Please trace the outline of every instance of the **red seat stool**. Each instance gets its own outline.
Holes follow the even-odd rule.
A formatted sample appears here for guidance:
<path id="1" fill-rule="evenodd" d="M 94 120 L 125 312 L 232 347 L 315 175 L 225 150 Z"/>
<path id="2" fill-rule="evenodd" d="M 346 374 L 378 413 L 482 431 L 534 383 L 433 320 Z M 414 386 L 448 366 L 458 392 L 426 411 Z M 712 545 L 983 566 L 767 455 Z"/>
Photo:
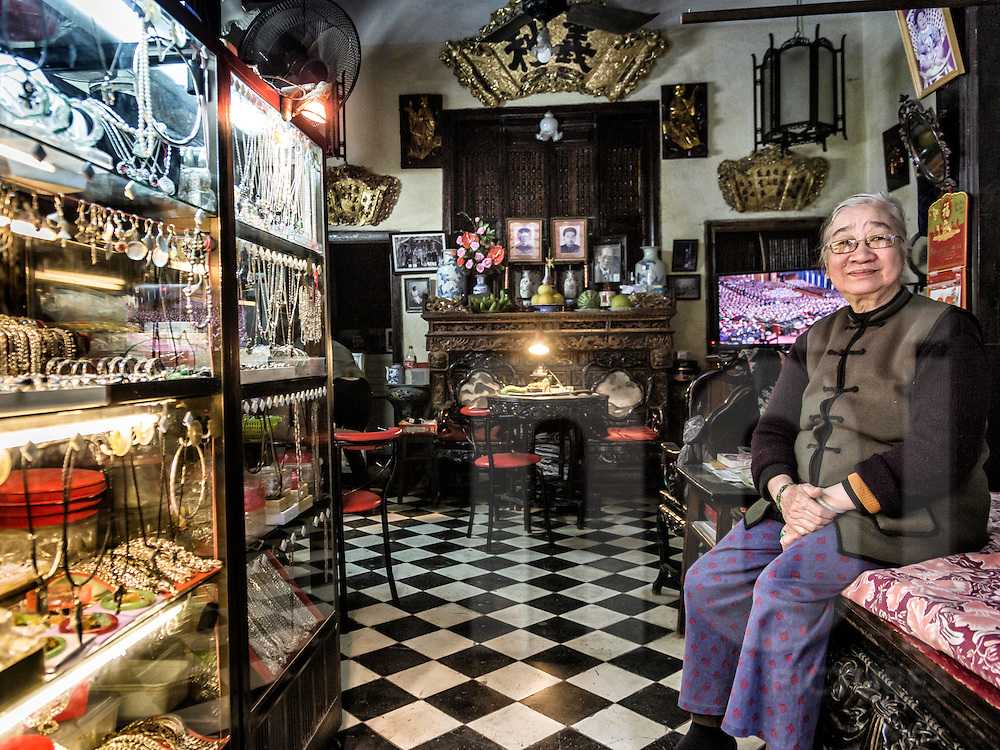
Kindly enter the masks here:
<path id="1" fill-rule="evenodd" d="M 402 431 L 397 427 L 383 430 L 362 432 L 338 430 L 333 434 L 336 453 L 334 462 L 337 475 L 337 485 L 340 495 L 339 500 L 337 532 L 340 549 L 339 562 L 342 616 L 347 616 L 347 583 L 345 554 L 346 550 L 344 523 L 344 515 L 348 513 L 365 515 L 377 510 L 381 518 L 384 562 L 393 604 L 399 603 L 392 567 L 387 507 L 387 496 L 397 464 L 397 446 Z M 357 451 L 366 452 L 375 450 L 388 451 L 388 457 L 377 472 L 368 478 L 359 486 L 349 489 L 341 487 L 340 465 L 341 451 Z"/>

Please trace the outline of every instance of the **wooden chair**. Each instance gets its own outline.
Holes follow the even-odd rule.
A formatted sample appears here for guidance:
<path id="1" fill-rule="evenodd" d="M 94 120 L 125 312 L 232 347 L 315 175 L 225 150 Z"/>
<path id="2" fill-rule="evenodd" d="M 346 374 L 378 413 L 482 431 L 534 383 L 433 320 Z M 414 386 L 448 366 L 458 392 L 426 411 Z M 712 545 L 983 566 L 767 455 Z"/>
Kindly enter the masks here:
<path id="1" fill-rule="evenodd" d="M 624 487 L 642 493 L 655 493 L 660 481 L 661 431 L 663 420 L 661 395 L 654 393 L 652 370 L 647 361 L 628 352 L 602 352 L 583 369 L 583 387 L 608 397 L 607 433 L 601 439 L 588 442 L 588 486 L 592 495 L 594 486 L 602 486 L 602 494 L 620 493 Z M 583 512 L 577 521 L 582 529 Z M 635 480 L 637 476 L 642 480 L 637 484 Z"/>
<path id="2" fill-rule="evenodd" d="M 488 409 L 466 408 L 468 416 L 477 422 L 471 432 L 475 456 L 471 463 L 476 472 L 484 477 L 487 490 L 488 515 L 487 528 L 487 551 L 492 552 L 494 527 L 499 506 L 504 495 L 523 505 L 524 532 L 530 536 L 532 527 L 531 512 L 534 501 L 541 501 L 549 544 L 553 543 L 551 520 L 551 493 L 538 466 L 542 457 L 528 449 L 532 437 L 525 434 L 525 426 L 516 418 L 491 415 Z M 470 493 L 467 537 L 471 539 L 477 504 L 476 492 L 474 487 Z"/>
<path id="3" fill-rule="evenodd" d="M 348 514 L 369 514 L 378 509 L 381 519 L 384 563 L 393 603 L 399 603 L 392 567 L 388 522 L 387 501 L 388 489 L 391 484 L 396 467 L 397 445 L 402 431 L 398 428 L 366 432 L 336 431 L 334 436 L 337 485 L 340 491 L 337 531 L 340 550 L 341 612 L 347 616 L 347 591 L 345 551 L 344 516 Z M 366 453 L 378 450 L 387 457 L 374 475 L 363 477 L 362 481 L 351 489 L 342 488 L 340 474 L 340 457 L 342 452 Z"/>
<path id="4" fill-rule="evenodd" d="M 486 353 L 472 353 L 458 359 L 449 366 L 448 373 L 449 403 L 438 415 L 439 429 L 433 450 L 434 485 L 439 497 L 444 485 L 441 472 L 442 463 L 454 468 L 468 469 L 475 456 L 473 441 L 474 417 L 470 416 L 469 409 L 485 409 L 488 397 L 499 392 L 503 385 L 517 383 L 515 371 L 510 363 L 497 355 Z M 479 435 L 482 442 L 485 436 Z"/>

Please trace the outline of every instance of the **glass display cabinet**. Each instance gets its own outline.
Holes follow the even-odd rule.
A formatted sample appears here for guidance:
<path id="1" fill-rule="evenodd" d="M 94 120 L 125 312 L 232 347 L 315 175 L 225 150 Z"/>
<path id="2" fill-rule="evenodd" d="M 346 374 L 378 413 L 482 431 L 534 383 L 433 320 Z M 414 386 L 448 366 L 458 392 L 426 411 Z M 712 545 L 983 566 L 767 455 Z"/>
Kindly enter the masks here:
<path id="1" fill-rule="evenodd" d="M 156 3 L 125 0 L 39 0 L 4 4 L 0 43 L 0 745 L 17 747 L 115 750 L 134 747 L 215 748 L 226 744 L 232 733 L 227 521 L 223 488 L 227 462 L 221 438 L 223 349 L 220 316 L 217 102 L 218 57 Z"/>
<path id="2" fill-rule="evenodd" d="M 339 721 L 337 678 L 339 670 L 333 491 L 330 452 L 332 374 L 328 371 L 329 353 L 325 255 L 325 210 L 322 148 L 281 116 L 274 94 L 233 74 L 228 85 L 237 263 L 232 280 L 237 286 L 243 440 L 243 503 L 246 550 L 248 648 L 246 656 L 249 693 L 248 734 L 256 747 L 305 747 L 327 716 Z"/>
<path id="3" fill-rule="evenodd" d="M 322 746 L 339 724 L 339 650 L 329 438 L 332 390 L 325 254 L 325 213 L 322 148 L 280 116 L 278 94 L 196 24 L 189 6 L 169 0 L 35 0 L 2 4 L 0 15 L 0 746 L 6 750 L 205 750 L 222 747 L 291 749 Z"/>

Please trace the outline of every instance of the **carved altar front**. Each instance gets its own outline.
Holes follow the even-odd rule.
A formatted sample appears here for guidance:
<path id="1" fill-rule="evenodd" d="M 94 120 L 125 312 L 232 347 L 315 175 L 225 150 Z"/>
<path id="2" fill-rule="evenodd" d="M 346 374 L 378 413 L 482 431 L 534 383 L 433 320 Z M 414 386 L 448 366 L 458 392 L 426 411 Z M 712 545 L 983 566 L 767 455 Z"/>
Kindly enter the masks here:
<path id="1" fill-rule="evenodd" d="M 540 361 L 566 385 L 584 387 L 583 370 L 589 364 L 614 353 L 615 359 L 630 368 L 648 370 L 653 379 L 650 405 L 661 406 L 666 402 L 669 369 L 673 359 L 673 332 L 669 325 L 675 310 L 672 305 L 658 310 L 639 310 L 620 312 L 599 311 L 551 313 L 503 313 L 499 314 L 427 313 L 423 315 L 428 324 L 427 347 L 429 353 L 432 407 L 435 411 L 445 407 L 449 401 L 448 370 L 450 365 L 470 353 L 491 352 L 503 357 L 513 366 L 520 381 L 525 383 Z M 528 346 L 540 335 L 548 344 L 552 353 L 540 360 L 527 354 Z"/>

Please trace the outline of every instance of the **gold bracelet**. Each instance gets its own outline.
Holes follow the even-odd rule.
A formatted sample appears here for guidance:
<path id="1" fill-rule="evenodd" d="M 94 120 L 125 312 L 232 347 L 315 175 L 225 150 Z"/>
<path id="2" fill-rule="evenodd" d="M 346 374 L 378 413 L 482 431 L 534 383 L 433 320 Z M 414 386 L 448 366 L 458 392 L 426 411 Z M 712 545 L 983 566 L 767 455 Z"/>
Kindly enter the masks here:
<path id="1" fill-rule="evenodd" d="M 781 506 L 781 499 L 784 492 L 790 487 L 794 486 L 794 483 L 790 482 L 787 482 L 780 487 L 774 498 L 775 505 L 780 513 L 782 509 Z"/>

